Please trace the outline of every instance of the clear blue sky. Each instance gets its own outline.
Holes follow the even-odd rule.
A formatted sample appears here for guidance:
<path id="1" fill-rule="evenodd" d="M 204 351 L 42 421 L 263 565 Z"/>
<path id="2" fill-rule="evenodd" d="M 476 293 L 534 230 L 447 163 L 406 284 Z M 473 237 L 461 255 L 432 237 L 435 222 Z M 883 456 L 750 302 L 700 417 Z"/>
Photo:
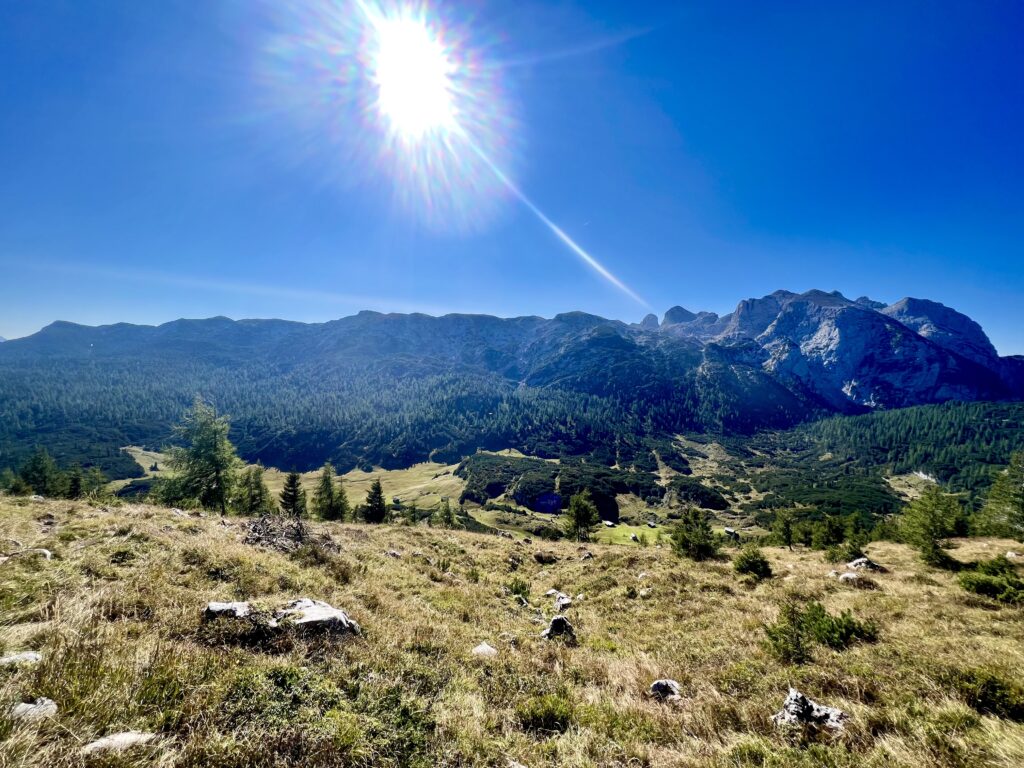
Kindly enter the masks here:
<path id="1" fill-rule="evenodd" d="M 673 304 L 725 313 L 744 297 L 815 287 L 890 301 L 909 295 L 936 299 L 976 317 L 1003 354 L 1024 352 L 1024 4 L 1016 1 L 674 2 L 455 0 L 441 4 L 449 19 L 498 69 L 504 101 L 515 120 L 507 171 L 534 204 L 660 313 Z M 468 230 L 431 228 L 396 201 L 396 179 L 325 147 L 310 147 L 312 134 L 292 110 L 268 108 L 268 37 L 299 33 L 276 24 L 254 1 L 0 0 L 0 336 L 23 336 L 58 318 L 87 323 L 144 322 L 217 315 L 323 320 L 370 308 L 381 310 L 545 315 L 575 309 L 637 321 L 646 311 L 582 262 L 519 200 L 508 194 L 486 222 Z M 335 133 L 366 131 L 358 122 L 337 121 Z"/>

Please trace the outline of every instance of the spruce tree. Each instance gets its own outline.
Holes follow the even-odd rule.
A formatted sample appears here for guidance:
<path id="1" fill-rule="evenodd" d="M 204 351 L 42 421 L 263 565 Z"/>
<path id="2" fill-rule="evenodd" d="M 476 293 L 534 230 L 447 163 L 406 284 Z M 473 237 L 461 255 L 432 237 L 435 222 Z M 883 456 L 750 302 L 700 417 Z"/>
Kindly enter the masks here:
<path id="1" fill-rule="evenodd" d="M 959 501 L 955 496 L 944 493 L 940 486 L 931 483 L 925 490 L 921 496 L 910 503 L 904 511 L 901 523 L 901 531 L 905 541 L 918 549 L 925 563 L 937 566 L 944 566 L 950 562 L 950 558 L 943 550 L 946 539 L 954 534 L 962 514 L 962 509 Z"/>
<path id="2" fill-rule="evenodd" d="M 280 502 L 283 513 L 293 518 L 297 524 L 301 525 L 301 520 L 306 510 L 306 492 L 301 486 L 301 478 L 299 472 L 292 472 L 287 475 L 284 487 L 280 494 Z"/>
<path id="3" fill-rule="evenodd" d="M 313 512 L 322 519 L 335 519 L 335 474 L 333 466 L 328 461 L 323 467 L 313 495 Z"/>
<path id="4" fill-rule="evenodd" d="M 84 494 L 84 489 L 83 484 L 84 478 L 81 466 L 77 463 L 75 463 L 69 473 L 68 490 L 68 497 L 72 499 L 80 499 Z"/>
<path id="5" fill-rule="evenodd" d="M 1024 542 L 1024 451 L 1011 455 L 1009 466 L 997 476 L 990 490 L 984 507 L 980 515 L 980 527 L 983 532 L 991 535 L 1008 536 Z"/>
<path id="6" fill-rule="evenodd" d="M 243 514 L 253 516 L 260 516 L 271 514 L 274 510 L 269 491 L 264 480 L 264 469 L 261 464 L 256 464 L 243 471 L 239 480 L 236 498 L 236 509 Z"/>
<path id="7" fill-rule="evenodd" d="M 787 510 L 780 510 L 776 515 L 772 530 L 778 540 L 782 545 L 787 547 L 792 551 L 793 547 L 794 535 L 793 525 L 794 519 L 792 513 Z"/>
<path id="8" fill-rule="evenodd" d="M 566 513 L 567 519 L 567 527 L 569 535 L 581 542 L 590 540 L 592 531 L 600 522 L 598 510 L 591 497 L 589 490 L 585 489 L 583 491 L 572 496 Z"/>
<path id="9" fill-rule="evenodd" d="M 384 494 L 381 483 L 379 479 L 375 479 L 371 486 L 366 498 L 364 513 L 365 521 L 371 523 L 381 523 L 385 521 L 387 514 L 387 509 Z"/>
<path id="10" fill-rule="evenodd" d="M 45 448 L 37 448 L 21 468 L 19 472 L 21 479 L 31 488 L 34 493 L 49 497 L 56 497 L 66 495 L 67 489 L 67 480 L 57 467 L 56 463 Z"/>
<path id="11" fill-rule="evenodd" d="M 334 504 L 331 517 L 329 519 L 340 521 L 348 519 L 351 515 L 351 510 L 342 479 L 338 476 L 336 482 L 334 493 Z"/>
<path id="12" fill-rule="evenodd" d="M 181 501 L 195 501 L 205 508 L 218 509 L 222 514 L 226 513 L 228 500 L 232 497 L 240 464 L 235 449 L 228 438 L 229 422 L 224 416 L 217 416 L 215 409 L 197 396 L 191 409 L 186 412 L 182 423 L 174 428 L 174 435 L 186 445 L 171 449 L 169 465 L 178 473 L 173 483 L 169 484 L 164 495 L 164 501 L 177 501 L 166 496 L 179 495 Z"/>
<path id="13" fill-rule="evenodd" d="M 718 543 L 712 531 L 708 514 L 703 510 L 691 506 L 687 508 L 672 534 L 672 545 L 677 554 L 689 557 L 698 561 L 710 559 L 718 555 Z"/>

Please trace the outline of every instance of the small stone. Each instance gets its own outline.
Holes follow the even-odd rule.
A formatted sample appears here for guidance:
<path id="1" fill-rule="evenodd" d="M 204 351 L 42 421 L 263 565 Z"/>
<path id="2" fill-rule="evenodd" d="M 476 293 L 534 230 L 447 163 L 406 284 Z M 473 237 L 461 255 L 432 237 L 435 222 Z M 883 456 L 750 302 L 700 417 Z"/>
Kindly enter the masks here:
<path id="1" fill-rule="evenodd" d="M 540 564 L 553 564 L 557 562 L 557 556 L 552 552 L 546 552 L 538 550 L 534 552 L 533 557 L 536 562 Z"/>
<path id="2" fill-rule="evenodd" d="M 558 590 L 553 588 L 545 592 L 545 597 L 555 597 L 563 593 Z"/>
<path id="3" fill-rule="evenodd" d="M 249 602 L 219 602 L 213 601 L 208 603 L 204 611 L 204 620 L 211 620 L 219 618 L 244 618 L 250 616 L 253 611 Z"/>
<path id="4" fill-rule="evenodd" d="M 170 509 L 171 514 L 178 516 L 187 516 L 187 514 L 184 510 L 175 507 Z"/>
<path id="5" fill-rule="evenodd" d="M 581 556 L 581 560 L 589 560 L 594 558 L 594 554 L 593 553 L 589 551 L 585 551 Z"/>
<path id="6" fill-rule="evenodd" d="M 551 620 L 548 628 L 541 633 L 541 637 L 549 640 L 558 637 L 563 637 L 569 640 L 575 640 L 575 635 L 574 628 L 565 616 L 561 615 L 556 615 Z"/>
<path id="7" fill-rule="evenodd" d="M 632 533 L 630 537 L 632 542 L 639 542 L 639 538 L 637 534 L 636 533 Z"/>
<path id="8" fill-rule="evenodd" d="M 646 526 L 653 529 L 657 527 L 656 523 L 653 521 L 648 521 Z"/>
<path id="9" fill-rule="evenodd" d="M 5 667 L 27 665 L 39 663 L 42 659 L 41 653 L 33 651 L 24 651 L 6 655 L 0 658 L 0 667 Z"/>
<path id="10" fill-rule="evenodd" d="M 641 599 L 648 599 L 653 593 L 653 588 L 647 587 L 648 588 L 643 588 L 639 590 L 638 595 Z"/>
<path id="11" fill-rule="evenodd" d="M 1005 556 L 1008 559 L 1018 559 L 1022 557 L 1021 554 L 1015 551 L 1008 551 Z"/>
<path id="12" fill-rule="evenodd" d="M 389 557 L 397 559 L 401 559 L 401 553 L 394 550 L 387 550 L 384 554 Z"/>
<path id="13" fill-rule="evenodd" d="M 90 755 L 105 752 L 122 752 L 134 747 L 148 744 L 160 737 L 156 734 L 133 731 L 114 734 L 101 738 L 86 745 L 81 749 L 81 755 Z"/>
<path id="14" fill-rule="evenodd" d="M 498 655 L 498 651 L 496 649 L 485 642 L 483 642 L 471 650 L 472 655 L 479 657 L 492 658 Z"/>
<path id="15" fill-rule="evenodd" d="M 861 579 L 861 575 L 855 572 L 846 572 L 838 575 L 838 580 L 842 583 L 857 584 Z"/>
<path id="16" fill-rule="evenodd" d="M 47 698 L 38 698 L 32 703 L 19 703 L 12 706 L 9 711 L 9 717 L 14 720 L 36 720 L 56 717 L 58 710 L 56 703 L 52 700 Z"/>
<path id="17" fill-rule="evenodd" d="M 46 501 L 44 497 L 40 495 L 32 495 L 30 498 L 31 501 L 36 502 L 41 502 Z"/>
<path id="18" fill-rule="evenodd" d="M 822 726 L 836 730 L 842 730 L 848 714 L 839 709 L 818 704 L 795 689 L 790 687 L 789 693 L 780 711 L 771 717 L 775 725 L 801 725 Z"/>
<path id="19" fill-rule="evenodd" d="M 646 572 L 642 572 L 637 575 L 637 580 L 642 580 L 646 578 L 647 578 L 648 574 Z"/>
<path id="20" fill-rule="evenodd" d="M 555 604 L 555 610 L 559 613 L 563 613 L 568 608 L 572 606 L 573 602 L 572 598 L 567 595 L 560 594 L 556 597 Z"/>
<path id="21" fill-rule="evenodd" d="M 664 701 L 680 699 L 680 686 L 677 681 L 670 679 L 658 679 L 653 682 L 650 687 L 650 695 L 655 698 Z"/>
<path id="22" fill-rule="evenodd" d="M 615 523 L 611 521 L 605 520 L 604 522 L 603 520 L 603 525 L 608 528 L 613 528 L 615 527 Z"/>
<path id="23" fill-rule="evenodd" d="M 526 607 L 530 604 L 527 598 L 522 595 L 516 595 L 517 602 L 519 603 L 521 607 Z"/>

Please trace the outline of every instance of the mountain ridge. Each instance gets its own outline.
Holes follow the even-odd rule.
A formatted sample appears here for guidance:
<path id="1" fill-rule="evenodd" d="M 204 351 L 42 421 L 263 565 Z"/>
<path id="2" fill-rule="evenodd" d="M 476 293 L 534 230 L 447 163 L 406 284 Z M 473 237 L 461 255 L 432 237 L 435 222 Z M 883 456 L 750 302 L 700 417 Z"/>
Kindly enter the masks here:
<path id="1" fill-rule="evenodd" d="M 742 301 L 727 316 L 672 307 L 659 322 L 626 323 L 579 311 L 512 318 L 457 313 L 440 316 L 366 311 L 321 323 L 217 317 L 201 320 L 180 319 L 152 327 L 122 323 L 93 327 L 58 320 L 32 336 L 5 342 L 0 349 L 0 412 L 11 414 L 10 425 L 0 428 L 0 463 L 24 448 L 34 431 L 66 443 L 83 430 L 101 435 L 105 445 L 166 441 L 170 426 L 194 394 L 204 395 L 233 416 L 243 452 L 272 464 L 306 466 L 330 458 L 341 465 L 404 464 L 437 455 L 456 460 L 480 447 L 518 447 L 543 455 L 599 450 L 612 458 L 639 440 L 689 431 L 741 433 L 785 427 L 824 416 L 945 402 L 1024 398 L 1024 358 L 998 356 L 981 327 L 971 319 L 934 301 L 908 298 L 887 306 L 863 297 L 852 302 L 837 291 L 780 292 Z"/>

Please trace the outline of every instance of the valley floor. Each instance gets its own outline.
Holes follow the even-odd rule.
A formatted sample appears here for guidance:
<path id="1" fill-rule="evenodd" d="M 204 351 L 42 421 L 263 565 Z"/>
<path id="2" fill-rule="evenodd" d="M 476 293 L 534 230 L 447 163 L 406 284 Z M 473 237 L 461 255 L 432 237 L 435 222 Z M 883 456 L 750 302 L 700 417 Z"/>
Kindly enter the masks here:
<path id="1" fill-rule="evenodd" d="M 1024 724 L 974 710 L 951 681 L 982 668 L 1007 681 L 1024 681 L 1024 613 L 962 592 L 951 574 L 925 567 L 903 545 L 873 543 L 868 555 L 889 568 L 872 592 L 839 585 L 819 552 L 766 549 L 776 576 L 755 586 L 739 578 L 728 561 L 697 563 L 679 559 L 666 547 L 586 545 L 595 557 L 583 560 L 577 543 L 524 543 L 491 535 L 404 526 L 314 524 L 338 545 L 284 553 L 244 544 L 248 519 L 192 516 L 145 504 L 98 508 L 82 502 L 42 502 L 0 497 L 0 551 L 45 547 L 53 556 L 19 556 L 0 563 L 0 655 L 31 649 L 42 653 L 39 664 L 0 668 L 0 766 L 386 766 L 701 766 L 1024 766 Z M 362 637 L 243 646 L 211 631 L 202 618 L 206 601 L 243 599 L 268 608 L 303 596 L 347 610 L 363 629 Z M 812 661 L 799 667 L 782 663 L 766 653 L 763 628 L 791 597 L 820 600 L 833 613 L 847 609 L 878 624 L 879 640 L 838 652 L 816 646 Z M 771 724 L 790 687 L 851 714 L 845 731 L 807 743 Z M 83 743 L 126 729 L 158 733 L 157 742 L 101 761 L 80 756 Z M 555 611 L 549 588 L 575 597 L 566 614 L 577 630 L 577 646 L 539 637 Z M 52 698 L 59 712 L 49 720 L 11 721 L 10 703 Z M 996 556 L 1016 545 L 1001 540 L 969 540 L 952 553 L 962 559 Z M 652 680 L 666 677 L 680 681 L 682 701 L 661 704 L 646 695 Z M 470 650 L 484 641 L 498 650 L 493 658 L 474 657 Z M 537 548 L 556 554 L 557 562 L 543 566 L 532 557 Z M 525 607 L 508 591 L 530 593 Z"/>

